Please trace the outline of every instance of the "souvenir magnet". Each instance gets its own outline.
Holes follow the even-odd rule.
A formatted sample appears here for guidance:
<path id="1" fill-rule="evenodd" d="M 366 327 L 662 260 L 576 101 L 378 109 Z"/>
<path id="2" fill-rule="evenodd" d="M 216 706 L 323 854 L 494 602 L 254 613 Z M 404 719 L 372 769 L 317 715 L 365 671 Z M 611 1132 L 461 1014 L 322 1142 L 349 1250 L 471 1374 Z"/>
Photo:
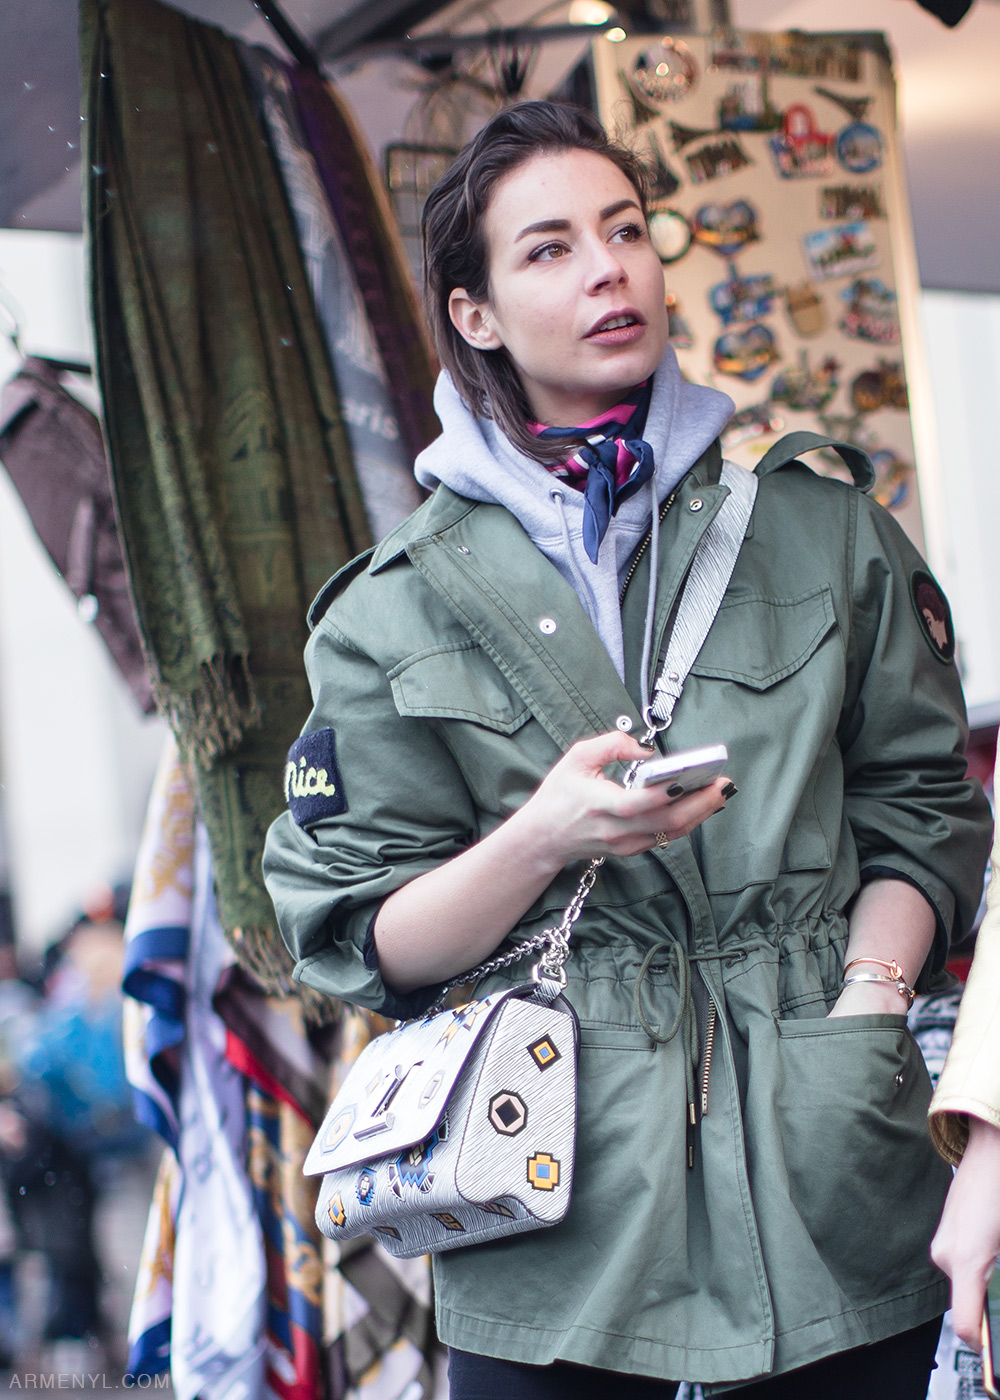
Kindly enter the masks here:
<path id="1" fill-rule="evenodd" d="M 759 378 L 778 357 L 773 331 L 761 323 L 756 323 L 743 329 L 727 332 L 717 339 L 713 348 L 713 362 L 718 371 L 750 382 Z"/>
<path id="2" fill-rule="evenodd" d="M 783 431 L 785 424 L 784 419 L 774 411 L 773 407 L 768 401 L 739 410 L 729 421 L 721 436 L 723 446 L 727 451 L 743 443 Z"/>
<path id="3" fill-rule="evenodd" d="M 647 164 L 651 175 L 649 196 L 653 200 L 664 200 L 673 195 L 679 187 L 681 182 L 667 164 L 664 158 L 658 141 L 654 132 L 650 130 L 647 135 L 650 154 Z"/>
<path id="4" fill-rule="evenodd" d="M 852 404 L 858 413 L 865 414 L 887 407 L 905 410 L 908 406 L 908 397 L 901 362 L 880 360 L 875 369 L 862 372 L 852 381 L 850 395 Z"/>
<path id="5" fill-rule="evenodd" d="M 690 326 L 680 312 L 678 299 L 674 293 L 668 291 L 665 295 L 665 301 L 668 319 L 668 343 L 675 349 L 689 349 L 693 347 L 694 341 Z"/>
<path id="6" fill-rule="evenodd" d="M 827 357 L 816 371 L 810 368 L 807 351 L 800 352 L 798 365 L 781 371 L 774 379 L 771 390 L 771 400 L 795 410 L 816 412 L 824 408 L 833 397 L 838 387 L 840 363 L 832 357 Z"/>
<path id="7" fill-rule="evenodd" d="M 684 157 L 692 180 L 697 185 L 730 174 L 751 164 L 751 160 L 736 137 L 730 137 L 708 143 L 695 153 Z"/>
<path id="8" fill-rule="evenodd" d="M 759 41 L 764 36 L 738 31 L 733 28 L 715 32 L 711 40 L 711 67 L 715 69 L 746 73 L 758 73 L 766 66 Z"/>
<path id="9" fill-rule="evenodd" d="M 812 110 L 803 104 L 795 104 L 786 109 L 781 133 L 771 137 L 768 143 L 778 175 L 786 179 L 824 176 L 830 173 L 832 166 L 831 150 L 833 135 L 817 130 Z"/>
<path id="10" fill-rule="evenodd" d="M 737 200 L 725 205 L 716 203 L 705 204 L 698 209 L 692 222 L 692 231 L 695 241 L 727 258 L 731 257 L 750 243 L 759 239 L 757 210 L 746 200 Z"/>
<path id="11" fill-rule="evenodd" d="M 855 122 L 843 129 L 838 135 L 836 141 L 836 151 L 838 159 L 847 170 L 855 174 L 866 174 L 879 167 L 882 161 L 881 140 L 878 130 L 867 122 Z"/>
<path id="12" fill-rule="evenodd" d="M 617 75 L 631 109 L 633 127 L 637 128 L 651 121 L 659 115 L 659 110 L 644 99 L 630 81 L 628 75 L 623 69 L 619 69 Z"/>
<path id="13" fill-rule="evenodd" d="M 774 279 L 770 274 L 761 274 L 744 277 L 738 275 L 735 267 L 731 263 L 729 280 L 717 284 L 709 291 L 709 300 L 713 309 L 720 317 L 724 326 L 743 321 L 754 321 L 771 312 L 776 291 Z"/>
<path id="14" fill-rule="evenodd" d="M 680 153 L 685 147 L 703 139 L 718 134 L 715 129 L 690 128 L 673 121 L 669 121 L 669 129 L 675 153 Z"/>
<path id="15" fill-rule="evenodd" d="M 876 344 L 893 344 L 899 342 L 900 334 L 896 310 L 896 296 L 881 280 L 874 278 L 858 278 L 837 294 L 847 307 L 839 322 L 839 327 L 846 336 Z"/>
<path id="16" fill-rule="evenodd" d="M 869 449 L 869 455 L 876 472 L 876 483 L 869 494 L 882 506 L 890 510 L 897 510 L 906 502 L 913 470 L 912 466 L 900 459 L 892 448 L 883 448 L 875 450 Z"/>
<path id="17" fill-rule="evenodd" d="M 879 259 L 876 242 L 866 222 L 857 221 L 831 227 L 805 235 L 802 240 L 805 262 L 810 275 L 821 280 L 852 275 L 878 267 Z"/>
<path id="18" fill-rule="evenodd" d="M 770 103 L 767 73 L 744 78 L 729 84 L 725 94 L 719 101 L 719 126 L 720 130 L 756 132 L 768 132 L 780 129 L 783 115 Z"/>
<path id="19" fill-rule="evenodd" d="M 862 186 L 844 185 L 826 187 L 821 192 L 819 213 L 822 218 L 860 220 L 885 217 L 880 184 Z"/>
<path id="20" fill-rule="evenodd" d="M 816 85 L 813 90 L 819 95 L 839 106 L 855 123 L 863 122 L 873 99 L 871 96 L 857 97 L 838 94 L 825 87 Z"/>
<path id="21" fill-rule="evenodd" d="M 656 44 L 644 50 L 637 56 L 629 77 L 630 84 L 641 96 L 659 103 L 671 102 L 688 97 L 697 85 L 698 69 L 691 50 L 682 40 L 666 37 Z"/>
<path id="22" fill-rule="evenodd" d="M 785 289 L 785 305 L 788 316 L 796 332 L 805 339 L 822 333 L 826 326 L 826 314 L 824 302 L 817 290 L 809 281 Z"/>
<path id="23" fill-rule="evenodd" d="M 668 264 L 678 261 L 689 250 L 692 240 L 692 233 L 690 225 L 684 214 L 678 209 L 666 207 L 652 209 L 648 215 L 647 226 L 651 243 L 662 263 Z"/>

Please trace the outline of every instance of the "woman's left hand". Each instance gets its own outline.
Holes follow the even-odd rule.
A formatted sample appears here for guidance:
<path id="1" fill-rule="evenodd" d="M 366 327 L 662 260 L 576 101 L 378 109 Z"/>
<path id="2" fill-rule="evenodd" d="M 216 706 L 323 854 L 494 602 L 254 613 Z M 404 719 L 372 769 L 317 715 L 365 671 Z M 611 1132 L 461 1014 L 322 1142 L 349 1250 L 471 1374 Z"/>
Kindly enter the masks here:
<path id="1" fill-rule="evenodd" d="M 980 1349 L 980 1331 L 987 1285 L 1000 1250 L 1000 1129 L 979 1119 L 970 1118 L 968 1144 L 949 1191 L 939 1226 L 931 1245 L 931 1259 L 951 1280 L 954 1330 L 963 1342 L 978 1353 Z"/>

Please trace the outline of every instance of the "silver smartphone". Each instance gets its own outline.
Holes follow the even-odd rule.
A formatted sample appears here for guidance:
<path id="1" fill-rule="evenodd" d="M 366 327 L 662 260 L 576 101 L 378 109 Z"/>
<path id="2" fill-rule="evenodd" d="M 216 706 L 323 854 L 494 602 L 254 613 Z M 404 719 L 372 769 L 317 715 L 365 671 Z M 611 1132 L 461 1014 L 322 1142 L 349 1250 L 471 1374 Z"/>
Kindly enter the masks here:
<path id="1" fill-rule="evenodd" d="M 726 744 L 714 744 L 644 761 L 636 771 L 634 786 L 643 788 L 666 783 L 668 795 L 676 799 L 704 788 L 722 773 L 729 757 Z"/>

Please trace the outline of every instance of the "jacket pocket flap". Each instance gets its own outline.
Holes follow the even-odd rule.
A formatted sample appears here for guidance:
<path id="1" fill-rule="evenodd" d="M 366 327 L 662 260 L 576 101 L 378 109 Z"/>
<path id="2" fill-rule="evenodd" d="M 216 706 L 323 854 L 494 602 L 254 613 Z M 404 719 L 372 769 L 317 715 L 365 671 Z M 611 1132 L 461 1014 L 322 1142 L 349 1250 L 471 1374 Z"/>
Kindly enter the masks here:
<path id="1" fill-rule="evenodd" d="M 469 640 L 431 649 L 408 658 L 387 673 L 396 707 L 401 715 L 452 718 L 475 722 L 505 734 L 512 734 L 529 718 L 529 709 L 475 642 Z"/>
<path id="2" fill-rule="evenodd" d="M 750 595 L 738 595 L 725 601 L 692 669 L 692 674 L 733 680 L 761 692 L 802 667 L 837 621 L 830 588 L 825 585 L 797 599 L 776 599 Z"/>

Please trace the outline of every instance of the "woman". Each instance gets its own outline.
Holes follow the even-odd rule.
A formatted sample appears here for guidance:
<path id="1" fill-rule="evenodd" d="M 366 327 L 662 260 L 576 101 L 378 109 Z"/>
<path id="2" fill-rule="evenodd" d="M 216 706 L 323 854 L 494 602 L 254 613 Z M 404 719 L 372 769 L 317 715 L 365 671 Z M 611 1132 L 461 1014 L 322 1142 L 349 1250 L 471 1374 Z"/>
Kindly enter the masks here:
<path id="1" fill-rule="evenodd" d="M 949 936 L 968 925 L 985 850 L 986 804 L 964 777 L 962 701 L 953 663 L 917 614 L 912 587 L 930 576 L 891 518 L 852 487 L 817 477 L 779 451 L 762 462 L 756 508 L 727 594 L 674 712 L 669 750 L 726 741 L 732 775 L 674 803 L 662 789 L 623 791 L 620 767 L 639 756 L 642 652 L 653 672 L 689 562 L 723 498 L 718 436 L 733 408 L 727 396 L 683 382 L 668 344 L 662 272 L 646 230 L 641 167 L 584 111 L 531 102 L 499 115 L 478 135 L 431 194 L 424 214 L 425 291 L 443 372 L 434 401 L 444 432 L 416 464 L 433 498 L 371 554 L 343 570 L 316 602 L 307 659 L 316 704 L 290 761 L 328 770 L 323 795 L 296 796 L 269 834 L 265 869 L 282 928 L 306 984 L 391 1015 L 419 1015 L 442 982 L 477 964 L 505 938 L 530 938 L 568 903 L 585 857 L 608 857 L 572 939 L 568 993 L 581 1022 L 577 1159 L 570 1212 L 560 1226 L 445 1255 L 435 1262 L 438 1329 L 450 1348 L 453 1397 L 672 1396 L 677 1380 L 762 1381 L 754 1396 L 798 1395 L 804 1366 L 812 1394 L 923 1397 L 945 1297 L 926 1251 L 947 1182 L 923 1123 L 930 1087 L 904 1022 L 909 987 L 941 966 Z M 526 963 L 484 980 L 481 991 L 524 978 Z M 648 543 L 655 494 L 659 524 L 656 576 Z"/>
<path id="2" fill-rule="evenodd" d="M 952 1045 L 930 1108 L 931 1134 L 943 1155 L 958 1166 L 932 1246 L 932 1258 L 951 1279 L 954 1328 L 961 1339 L 978 1352 L 985 1291 L 1000 1250 L 1000 878 L 1000 834 L 995 838 L 991 861 L 993 872 L 987 899 L 987 913 L 978 934 L 975 955 L 961 1005 Z"/>

